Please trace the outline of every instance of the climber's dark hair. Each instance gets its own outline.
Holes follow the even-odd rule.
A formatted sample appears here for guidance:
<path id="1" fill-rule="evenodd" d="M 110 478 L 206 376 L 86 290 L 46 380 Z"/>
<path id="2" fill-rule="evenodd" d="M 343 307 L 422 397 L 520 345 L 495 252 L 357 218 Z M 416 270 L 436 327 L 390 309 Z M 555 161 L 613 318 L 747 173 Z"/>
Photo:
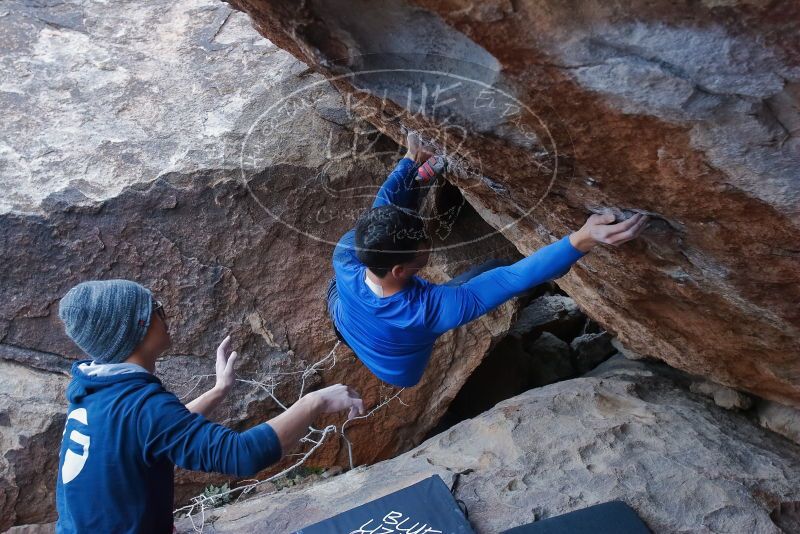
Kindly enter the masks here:
<path id="1" fill-rule="evenodd" d="M 416 212 L 393 205 L 386 205 L 371 209 L 362 215 L 355 224 L 355 245 L 357 258 L 376 275 L 382 278 L 396 265 L 413 260 L 422 245 L 430 242 L 423 219 Z"/>

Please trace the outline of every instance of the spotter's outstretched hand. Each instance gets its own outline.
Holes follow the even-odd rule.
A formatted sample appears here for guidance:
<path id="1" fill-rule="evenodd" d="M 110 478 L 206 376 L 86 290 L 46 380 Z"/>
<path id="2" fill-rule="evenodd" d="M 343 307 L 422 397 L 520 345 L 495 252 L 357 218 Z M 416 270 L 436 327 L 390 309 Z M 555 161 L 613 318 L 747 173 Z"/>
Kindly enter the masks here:
<path id="1" fill-rule="evenodd" d="M 318 404 L 318 408 L 321 413 L 333 413 L 348 409 L 348 419 L 352 419 L 365 413 L 363 402 L 358 393 L 351 388 L 343 384 L 337 384 L 309 393 L 309 395 L 313 395 L 315 400 Z"/>
<path id="2" fill-rule="evenodd" d="M 231 337 L 229 334 L 217 348 L 215 368 L 216 376 L 216 381 L 215 388 L 224 393 L 229 392 L 235 382 L 234 364 L 238 356 L 238 352 L 230 350 L 231 341 Z"/>

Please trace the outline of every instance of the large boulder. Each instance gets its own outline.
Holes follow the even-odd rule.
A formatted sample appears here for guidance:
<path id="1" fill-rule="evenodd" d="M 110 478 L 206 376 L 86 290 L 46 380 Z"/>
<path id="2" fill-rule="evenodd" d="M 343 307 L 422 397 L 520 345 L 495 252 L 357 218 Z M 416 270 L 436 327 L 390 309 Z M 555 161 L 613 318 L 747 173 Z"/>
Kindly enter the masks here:
<path id="1" fill-rule="evenodd" d="M 612 500 L 622 500 L 631 505 L 654 532 L 684 532 L 777 534 L 797 531 L 800 521 L 796 502 L 800 501 L 800 447 L 761 427 L 743 415 L 717 407 L 712 401 L 689 391 L 690 378 L 661 364 L 646 364 L 614 357 L 592 372 L 592 376 L 573 379 L 532 390 L 505 401 L 474 419 L 466 420 L 399 457 L 306 486 L 262 495 L 231 505 L 205 511 L 205 532 L 287 533 L 369 501 L 437 473 L 467 506 L 470 521 L 478 533 L 495 533 L 511 527 Z M 190 519 L 179 521 L 178 532 L 193 532 Z"/>
<path id="2" fill-rule="evenodd" d="M 369 409 L 398 392 L 376 380 L 343 345 L 312 374 L 303 371 L 328 355 L 336 343 L 322 300 L 331 269 L 332 246 L 367 206 L 400 154 L 399 146 L 351 113 L 341 95 L 294 58 L 258 36 L 245 15 L 213 0 L 197 2 L 60 3 L 44 6 L 12 1 L 0 18 L 3 82 L 0 97 L 5 115 L 0 127 L 0 165 L 4 192 L 0 206 L 0 350 L 3 377 L 0 398 L 0 476 L 0 531 L 20 522 L 45 522 L 53 520 L 57 457 L 66 407 L 63 393 L 71 363 L 83 355 L 64 334 L 57 313 L 59 299 L 72 285 L 87 279 L 130 278 L 150 287 L 165 304 L 174 345 L 156 370 L 167 386 L 187 401 L 213 384 L 213 355 L 218 342 L 230 333 L 240 354 L 238 377 L 263 384 L 240 383 L 213 417 L 240 430 L 280 413 L 270 394 L 285 403 L 293 402 L 302 390 L 343 381 L 362 393 Z M 401 393 L 391 406 L 347 427 L 354 463 L 361 464 L 388 458 L 419 443 L 499 335 L 507 331 L 514 306 L 510 305 L 441 338 L 422 383 Z M 433 257 L 427 275 L 442 282 L 483 256 L 515 254 L 515 248 L 496 233 L 472 248 L 443 246 Z M 228 478 L 178 471 L 176 492 L 180 501 Z M 309 459 L 309 465 L 350 465 L 345 442 L 333 436 Z M 464 209 L 457 231 L 440 236 L 446 246 L 490 230 L 474 211 Z M 319 425 L 342 423 L 334 417 Z"/>
<path id="3" fill-rule="evenodd" d="M 525 254 L 579 227 L 590 212 L 610 206 L 621 220 L 637 210 L 653 217 L 644 237 L 617 250 L 604 248 L 590 254 L 559 283 L 586 312 L 634 351 L 717 381 L 789 405 L 800 406 L 800 307 L 800 67 L 800 5 L 796 2 L 629 0 L 621 2 L 394 0 L 383 2 L 328 0 L 229 0 L 248 13 L 261 33 L 322 73 L 358 104 L 358 112 L 397 140 L 403 127 L 418 130 L 450 154 L 451 176 L 471 204 Z"/>

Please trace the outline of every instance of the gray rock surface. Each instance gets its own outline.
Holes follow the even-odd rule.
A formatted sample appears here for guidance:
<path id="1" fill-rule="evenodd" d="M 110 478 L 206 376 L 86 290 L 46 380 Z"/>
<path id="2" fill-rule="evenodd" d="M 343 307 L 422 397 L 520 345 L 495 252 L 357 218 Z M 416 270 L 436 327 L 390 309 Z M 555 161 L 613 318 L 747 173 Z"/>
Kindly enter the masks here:
<path id="1" fill-rule="evenodd" d="M 435 473 L 451 486 L 459 476 L 456 496 L 467 504 L 470 520 L 478 533 L 495 533 L 510 527 L 618 498 L 631 505 L 654 532 L 682 532 L 778 534 L 791 531 L 800 517 L 794 503 L 800 501 L 800 447 L 764 429 L 738 413 L 724 410 L 690 393 L 682 384 L 690 379 L 660 365 L 613 358 L 593 371 L 593 376 L 564 381 L 508 399 L 482 415 L 459 424 L 397 458 L 340 475 L 306 488 L 278 492 L 206 512 L 205 532 L 288 532 L 384 495 Z M 189 521 L 179 521 L 178 532 L 193 532 Z"/>
<path id="2" fill-rule="evenodd" d="M 3 73 L 0 103 L 5 112 L 0 141 L 0 164 L 5 193 L 0 199 L 0 212 L 41 212 L 41 202 L 52 193 L 69 187 L 92 200 L 110 199 L 131 183 L 149 182 L 160 175 L 234 165 L 237 154 L 232 132 L 241 129 L 241 117 L 290 69 L 299 63 L 253 31 L 248 20 L 221 2 L 117 2 L 113 5 L 83 1 L 41 4 L 12 0 L 4 3 L 0 47 L 0 69 Z"/>
<path id="3" fill-rule="evenodd" d="M 35 369 L 12 361 L 0 359 L 0 452 L 0 509 L 0 530 L 9 527 L 11 518 L 17 523 L 37 523 L 49 516 L 54 504 L 54 493 L 58 463 L 58 449 L 66 418 L 64 399 L 66 380 L 60 375 Z"/>

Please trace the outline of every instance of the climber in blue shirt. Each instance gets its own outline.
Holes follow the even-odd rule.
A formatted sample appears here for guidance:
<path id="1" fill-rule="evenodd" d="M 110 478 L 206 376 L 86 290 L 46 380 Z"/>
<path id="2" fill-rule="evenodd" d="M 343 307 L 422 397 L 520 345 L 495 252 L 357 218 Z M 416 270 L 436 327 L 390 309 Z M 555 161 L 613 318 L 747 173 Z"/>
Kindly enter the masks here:
<path id="1" fill-rule="evenodd" d="M 186 405 L 165 389 L 154 373 L 156 359 L 171 345 L 164 308 L 145 287 L 127 280 L 87 281 L 72 288 L 61 300 L 58 312 L 68 335 L 91 359 L 76 362 L 72 368 L 73 379 L 67 387 L 68 411 L 61 445 L 56 492 L 58 518 L 57 533 L 173 533 L 173 466 L 202 471 L 213 471 L 246 478 L 278 461 L 284 453 L 295 446 L 318 415 L 348 409 L 350 418 L 364 411 L 362 401 L 354 391 L 340 384 L 309 393 L 275 418 L 240 433 L 205 418 L 231 389 L 235 381 L 233 367 L 238 353 L 230 351 L 230 336 L 217 349 L 215 387 Z"/>
<path id="2" fill-rule="evenodd" d="M 510 265 L 499 266 L 495 263 L 482 266 L 443 285 L 428 282 L 416 275 L 428 263 L 430 244 L 423 220 L 416 212 L 421 190 L 417 177 L 418 165 L 423 164 L 429 176 L 433 160 L 414 134 L 409 134 L 407 141 L 408 151 L 381 187 L 372 206 L 340 240 L 333 253 L 334 276 L 328 285 L 327 304 L 336 334 L 379 379 L 397 387 L 410 387 L 418 383 L 428 362 L 435 340 L 446 331 L 460 326 L 490 311 L 502 303 L 539 284 L 565 274 L 574 263 L 599 243 L 617 245 L 639 236 L 647 221 L 647 216 L 639 214 L 614 225 L 614 215 L 610 213 L 592 215 L 581 229 Z"/>

